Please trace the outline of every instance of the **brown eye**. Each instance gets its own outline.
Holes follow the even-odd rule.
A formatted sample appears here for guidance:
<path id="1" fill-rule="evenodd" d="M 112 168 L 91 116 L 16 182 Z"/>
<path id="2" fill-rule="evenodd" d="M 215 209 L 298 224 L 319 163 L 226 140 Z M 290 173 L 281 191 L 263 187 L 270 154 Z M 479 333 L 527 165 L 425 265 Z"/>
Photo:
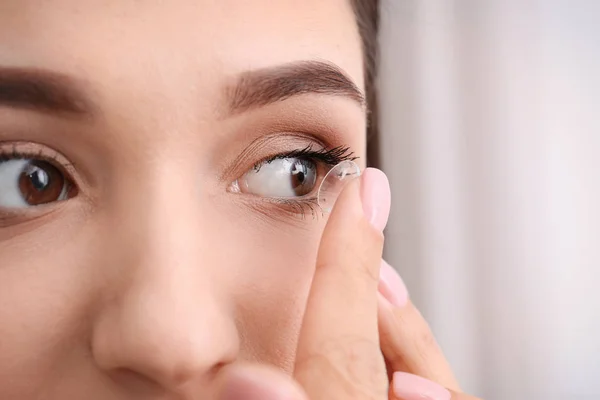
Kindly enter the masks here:
<path id="1" fill-rule="evenodd" d="M 240 192 L 252 194 L 264 197 L 275 198 L 293 198 L 305 196 L 313 192 L 316 187 L 318 172 L 317 164 L 313 161 L 307 159 L 290 157 L 265 162 L 259 166 L 247 172 L 242 178 L 238 179 L 235 183 Z"/>
<path id="2" fill-rule="evenodd" d="M 13 208 L 22 208 L 30 206 L 36 206 L 66 200 L 76 195 L 76 188 L 60 169 L 48 161 L 32 159 L 13 159 L 0 162 L 0 207 Z"/>
<path id="3" fill-rule="evenodd" d="M 61 200 L 66 188 L 66 180 L 63 174 L 55 167 L 47 162 L 34 160 L 25 166 L 19 178 L 19 189 L 24 200 L 30 205 L 40 205 Z"/>
<path id="4" fill-rule="evenodd" d="M 296 196 L 303 196 L 309 194 L 315 187 L 317 175 L 316 174 L 316 168 L 312 162 L 300 159 L 296 159 L 290 168 L 290 173 L 291 185 Z"/>

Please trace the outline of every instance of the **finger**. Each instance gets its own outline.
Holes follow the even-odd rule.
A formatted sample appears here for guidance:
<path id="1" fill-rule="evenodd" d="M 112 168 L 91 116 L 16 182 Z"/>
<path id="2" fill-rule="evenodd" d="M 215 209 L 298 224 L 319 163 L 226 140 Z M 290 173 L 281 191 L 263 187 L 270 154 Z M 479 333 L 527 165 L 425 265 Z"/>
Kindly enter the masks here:
<path id="1" fill-rule="evenodd" d="M 379 301 L 379 331 L 382 351 L 388 366 L 392 372 L 401 371 L 412 373 L 436 382 L 453 390 L 461 391 L 458 383 L 447 360 L 436 341 L 430 327 L 421 314 L 410 301 L 405 287 L 400 277 L 394 269 L 384 261 L 382 261 L 379 290 L 381 294 Z"/>
<path id="2" fill-rule="evenodd" d="M 256 365 L 233 365 L 221 371 L 218 378 L 217 391 L 215 398 L 219 400 L 308 400 L 307 396 L 297 383 L 287 375 L 280 371 L 266 366 Z"/>
<path id="3" fill-rule="evenodd" d="M 386 177 L 380 170 L 366 169 L 359 184 L 358 180 L 351 182 L 339 197 L 323 234 L 318 255 L 318 259 L 300 335 L 296 362 L 295 375 L 312 400 L 321 399 L 349 398 L 362 391 L 374 398 L 373 391 L 380 391 L 385 398 L 388 383 L 383 359 L 379 346 L 377 322 L 377 291 L 380 261 L 383 245 L 383 230 L 389 214 L 389 185 Z"/>
<path id="4" fill-rule="evenodd" d="M 396 372 L 393 377 L 393 381 L 390 390 L 390 400 L 480 400 L 478 398 L 450 390 L 434 382 L 418 376 L 402 372 Z"/>

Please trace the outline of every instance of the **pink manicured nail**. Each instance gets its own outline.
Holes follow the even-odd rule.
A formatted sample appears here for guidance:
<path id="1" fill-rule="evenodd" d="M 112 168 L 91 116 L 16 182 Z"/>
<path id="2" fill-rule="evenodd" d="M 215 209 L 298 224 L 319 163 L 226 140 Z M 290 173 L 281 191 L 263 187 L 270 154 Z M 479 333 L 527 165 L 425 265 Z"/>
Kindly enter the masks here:
<path id="1" fill-rule="evenodd" d="M 393 305 L 397 307 L 403 307 L 407 304 L 409 297 L 407 289 L 403 281 L 397 271 L 384 260 L 381 261 L 379 288 L 379 292 Z"/>
<path id="2" fill-rule="evenodd" d="M 391 199 L 389 182 L 385 174 L 380 170 L 373 168 L 366 168 L 362 175 L 361 186 L 361 198 L 365 215 L 371 224 L 377 229 L 381 231 L 385 228 L 389 216 Z"/>
<path id="3" fill-rule="evenodd" d="M 402 372 L 395 372 L 393 375 L 393 391 L 395 396 L 404 400 L 451 400 L 451 393 L 446 389 L 438 384 L 418 376 Z"/>

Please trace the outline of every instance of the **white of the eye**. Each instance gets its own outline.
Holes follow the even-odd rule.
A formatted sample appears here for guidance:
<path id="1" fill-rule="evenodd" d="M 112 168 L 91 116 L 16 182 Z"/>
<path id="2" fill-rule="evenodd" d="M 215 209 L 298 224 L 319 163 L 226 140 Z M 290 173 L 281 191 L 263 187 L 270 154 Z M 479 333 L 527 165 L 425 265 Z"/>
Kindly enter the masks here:
<path id="1" fill-rule="evenodd" d="M 241 185 L 243 185 L 242 191 L 246 191 L 260 196 L 271 197 L 298 197 L 292 183 L 291 176 L 294 164 L 298 160 L 290 158 L 291 159 L 277 159 L 268 163 L 264 163 L 258 170 L 252 170 L 247 173 L 242 181 Z"/>
<path id="2" fill-rule="evenodd" d="M 29 161 L 21 159 L 18 159 L 0 162 L 0 207 L 7 208 L 22 208 L 28 206 L 20 191 L 19 184 L 19 178 L 23 170 Z"/>

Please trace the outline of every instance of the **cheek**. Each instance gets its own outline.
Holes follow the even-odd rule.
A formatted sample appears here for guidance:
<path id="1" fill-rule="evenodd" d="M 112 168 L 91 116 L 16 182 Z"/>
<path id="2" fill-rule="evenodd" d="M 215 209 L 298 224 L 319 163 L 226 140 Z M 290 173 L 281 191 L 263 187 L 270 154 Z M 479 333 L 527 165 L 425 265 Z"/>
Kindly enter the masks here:
<path id="1" fill-rule="evenodd" d="M 309 290 L 314 271 L 319 243 L 325 221 L 321 216 L 313 222 L 312 217 L 307 216 L 302 228 L 276 222 L 252 229 L 238 230 L 234 233 L 236 250 L 232 256 L 231 265 L 236 265 L 237 274 L 230 279 L 230 289 L 235 300 L 237 321 L 242 341 L 242 358 L 255 361 L 268 362 L 289 371 L 293 368 L 297 340 Z"/>
<path id="2" fill-rule="evenodd" d="M 38 389 L 46 382 L 58 381 L 65 372 L 83 371 L 80 360 L 85 338 L 85 321 L 91 299 L 89 279 L 86 275 L 85 262 L 82 258 L 89 248 L 70 234 L 63 234 L 54 223 L 36 229 L 34 234 L 28 233 L 0 242 L 0 321 L 6 321 L 0 324 L 0 382 L 11 382 L 11 385 L 0 385 L 0 398 L 32 398 L 38 396 L 30 392 Z M 65 226 L 75 223 L 81 216 L 73 215 L 64 219 Z M 79 365 L 78 369 L 70 368 L 74 363 Z"/>
<path id="3" fill-rule="evenodd" d="M 30 389 L 43 387 L 44 382 L 59 382 L 66 375 L 75 382 L 88 380 L 93 364 L 81 361 L 89 358 L 90 330 L 102 299 L 123 287 L 120 282 L 134 277 L 133 272 L 145 266 L 135 264 L 136 255 L 128 252 L 145 251 L 160 256 L 161 252 L 144 247 L 134 248 L 130 245 L 148 227 L 142 222 L 152 219 L 144 214 L 139 220 L 132 211 L 117 217 L 119 230 L 113 229 L 97 215 L 92 217 L 83 210 L 68 208 L 65 212 L 26 228 L 16 234 L 0 238 L 0 321 L 11 321 L 0 325 L 0 381 L 10 378 L 12 385 L 2 385 L 0 398 L 25 397 Z M 192 214 L 181 221 L 202 221 L 189 225 L 190 248 L 196 249 L 194 266 L 183 265 L 184 269 L 194 269 L 194 277 L 203 285 L 208 281 L 220 303 L 231 305 L 222 307 L 228 318 L 235 319 L 241 343 L 241 358 L 269 363 L 290 371 L 293 367 L 296 344 L 313 273 L 321 234 L 326 221 L 321 215 L 315 220 L 309 213 L 304 218 L 287 216 L 273 219 L 274 213 L 261 213 L 236 202 L 224 212 L 215 205 L 209 213 Z M 170 254 L 178 252 L 176 246 L 162 249 Z M 169 234 L 170 230 L 160 228 L 160 236 Z M 130 231 L 124 227 L 143 227 Z"/>

